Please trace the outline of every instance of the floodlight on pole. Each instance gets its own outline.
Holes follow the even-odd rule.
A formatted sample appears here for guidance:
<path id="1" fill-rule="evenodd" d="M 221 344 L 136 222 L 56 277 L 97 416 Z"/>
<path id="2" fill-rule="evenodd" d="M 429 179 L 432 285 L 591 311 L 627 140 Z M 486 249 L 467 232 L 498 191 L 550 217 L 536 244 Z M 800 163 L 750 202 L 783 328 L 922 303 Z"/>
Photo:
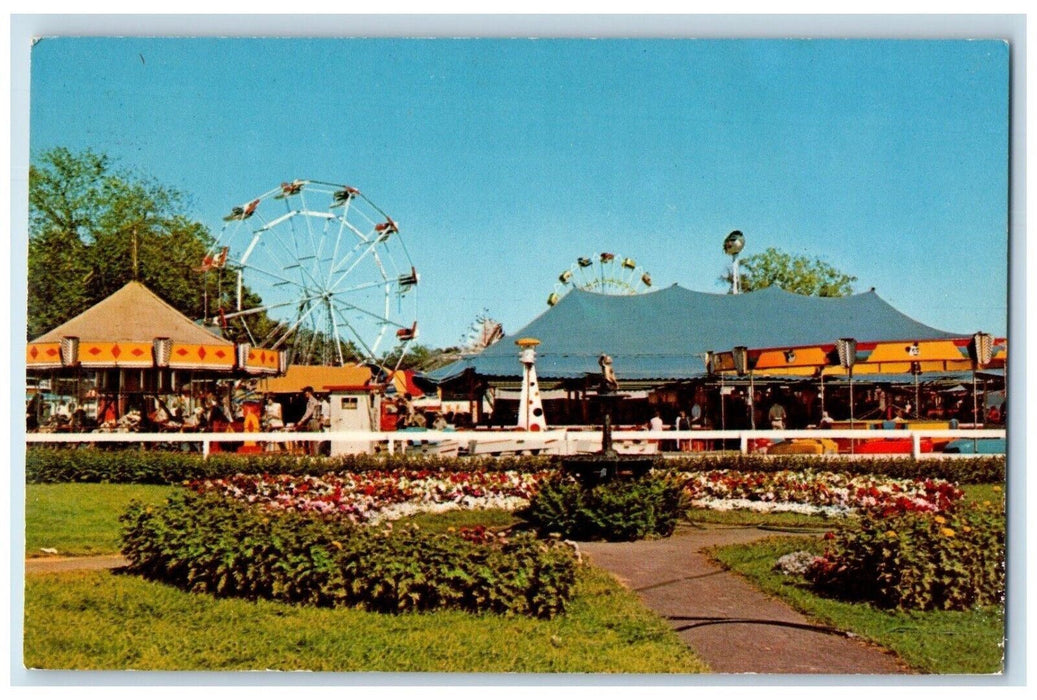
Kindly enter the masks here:
<path id="1" fill-rule="evenodd" d="M 749 362 L 748 353 L 748 348 L 745 346 L 736 346 L 732 352 L 733 359 L 736 372 L 739 376 L 745 376 L 747 373 L 750 381 L 748 403 L 749 409 L 750 425 L 751 429 L 755 430 L 755 396 L 753 376 Z"/>
<path id="2" fill-rule="evenodd" d="M 737 294 L 741 292 L 740 282 L 737 257 L 744 247 L 745 241 L 743 232 L 734 229 L 725 239 L 723 245 L 723 250 L 725 254 L 730 255 L 732 259 L 731 278 L 731 285 L 730 294 Z"/>
<path id="3" fill-rule="evenodd" d="M 732 355 L 735 370 L 738 376 L 745 376 L 748 371 L 748 350 L 746 346 L 737 346 L 733 348 Z"/>
<path id="4" fill-rule="evenodd" d="M 840 366 L 848 370 L 850 401 L 850 417 L 851 429 L 854 429 L 854 408 L 853 385 L 853 367 L 856 361 L 856 357 L 857 341 L 853 338 L 840 338 L 836 344 Z"/>
<path id="5" fill-rule="evenodd" d="M 716 369 L 717 357 L 715 351 L 706 351 L 703 357 L 706 369 L 707 375 L 712 376 L 716 373 L 719 377 L 719 393 L 721 417 L 721 430 L 726 430 L 726 415 L 724 377 L 723 373 L 718 373 Z"/>
<path id="6" fill-rule="evenodd" d="M 922 371 L 920 362 L 912 362 L 910 366 L 910 371 L 913 376 L 914 384 L 914 393 L 915 399 L 914 412 L 914 416 L 917 420 L 920 416 L 920 391 L 919 378 Z"/>
<path id="7" fill-rule="evenodd" d="M 978 331 L 972 338 L 968 347 L 969 354 L 972 361 L 973 405 L 973 426 L 977 425 L 979 416 L 978 403 L 977 370 L 983 368 L 991 362 L 993 353 L 993 338 L 988 334 Z"/>
<path id="8" fill-rule="evenodd" d="M 821 415 L 824 416 L 825 412 L 824 376 L 824 368 L 822 367 L 817 370 L 819 382 L 819 394 Z"/>

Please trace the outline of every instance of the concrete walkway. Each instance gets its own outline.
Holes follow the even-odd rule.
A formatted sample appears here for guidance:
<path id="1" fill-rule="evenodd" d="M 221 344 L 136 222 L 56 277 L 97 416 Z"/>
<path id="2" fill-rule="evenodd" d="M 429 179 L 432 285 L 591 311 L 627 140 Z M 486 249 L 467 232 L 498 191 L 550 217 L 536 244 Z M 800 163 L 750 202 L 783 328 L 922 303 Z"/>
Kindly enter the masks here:
<path id="1" fill-rule="evenodd" d="M 775 534 L 760 529 L 717 526 L 680 527 L 672 538 L 624 543 L 580 543 L 581 551 L 596 565 L 614 574 L 620 582 L 637 593 L 645 605 L 666 619 L 679 636 L 717 673 L 819 674 L 903 674 L 912 672 L 891 653 L 812 622 L 785 604 L 754 589 L 744 579 L 712 562 L 702 551 L 713 546 L 751 542 Z"/>
<path id="2" fill-rule="evenodd" d="M 101 555 L 97 556 L 63 557 L 55 556 L 32 558 L 27 559 L 25 563 L 25 574 L 40 573 L 51 573 L 81 570 L 97 570 L 118 568 L 128 565 L 129 561 L 120 555 Z"/>

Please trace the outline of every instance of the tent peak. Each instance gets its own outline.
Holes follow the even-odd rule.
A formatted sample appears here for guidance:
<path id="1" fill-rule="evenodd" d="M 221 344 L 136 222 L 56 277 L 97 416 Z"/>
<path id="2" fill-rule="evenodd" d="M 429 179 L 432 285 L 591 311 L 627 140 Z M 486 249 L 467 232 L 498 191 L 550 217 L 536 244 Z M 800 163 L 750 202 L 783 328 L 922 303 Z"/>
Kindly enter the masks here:
<path id="1" fill-rule="evenodd" d="M 200 326 L 183 314 L 144 284 L 138 281 L 129 281 L 119 289 L 76 316 L 30 342 L 55 342 L 68 335 L 88 340 L 151 342 L 153 338 L 168 337 L 180 342 L 234 346 L 233 341 L 223 338 Z"/>

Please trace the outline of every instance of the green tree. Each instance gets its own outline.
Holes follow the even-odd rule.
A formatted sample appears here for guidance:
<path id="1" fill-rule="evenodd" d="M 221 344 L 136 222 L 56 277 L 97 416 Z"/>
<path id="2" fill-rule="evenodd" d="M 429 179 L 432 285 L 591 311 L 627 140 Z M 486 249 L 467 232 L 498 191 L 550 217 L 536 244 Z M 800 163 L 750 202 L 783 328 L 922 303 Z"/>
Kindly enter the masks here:
<path id="1" fill-rule="evenodd" d="M 88 287 L 92 271 L 88 251 L 102 206 L 103 197 L 100 184 L 108 167 L 107 158 L 88 152 L 77 158 L 65 149 L 55 149 L 42 156 L 43 167 L 30 166 L 28 278 L 28 313 L 27 334 L 31 339 L 83 311 L 93 303 Z"/>
<path id="2" fill-rule="evenodd" d="M 853 293 L 853 284 L 858 278 L 844 273 L 821 259 L 793 255 L 772 247 L 739 261 L 740 288 L 744 293 L 776 285 L 786 291 L 808 296 L 835 297 L 847 296 Z M 732 277 L 730 270 L 720 277 L 720 282 L 730 286 Z"/>
<path id="3" fill-rule="evenodd" d="M 459 348 L 432 348 L 416 343 L 411 343 L 400 361 L 400 354 L 402 346 L 397 346 L 381 358 L 381 364 L 390 369 L 396 366 L 398 360 L 400 363 L 400 369 L 406 369 L 427 372 L 446 365 L 459 357 Z"/>
<path id="4" fill-rule="evenodd" d="M 214 315 L 224 301 L 218 272 L 203 273 L 198 268 L 213 239 L 205 227 L 184 215 L 184 195 L 143 176 L 114 169 L 109 157 L 89 150 L 76 154 L 63 147 L 43 152 L 29 172 L 28 336 L 31 340 L 88 308 L 135 278 L 193 320 Z M 263 335 L 275 324 L 263 314 L 248 319 L 253 335 Z M 248 340 L 248 333 L 241 321 L 231 321 L 227 335 L 238 341 Z M 251 290 L 244 290 L 251 300 L 259 301 Z"/>
<path id="5" fill-rule="evenodd" d="M 86 287 L 92 269 L 85 253 L 87 246 L 78 236 L 68 231 L 53 229 L 44 231 L 30 239 L 28 255 L 27 337 L 31 340 L 87 309 L 93 303 Z"/>

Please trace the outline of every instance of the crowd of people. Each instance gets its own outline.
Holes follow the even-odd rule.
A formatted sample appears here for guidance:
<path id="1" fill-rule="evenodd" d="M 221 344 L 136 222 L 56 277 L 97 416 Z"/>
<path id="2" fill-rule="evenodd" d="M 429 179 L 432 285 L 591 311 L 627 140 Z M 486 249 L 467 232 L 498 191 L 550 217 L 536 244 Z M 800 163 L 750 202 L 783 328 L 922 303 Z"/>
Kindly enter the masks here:
<path id="1" fill-rule="evenodd" d="M 101 395 L 88 411 L 73 400 L 62 398 L 52 405 L 44 406 L 42 395 L 36 394 L 26 403 L 26 426 L 29 431 L 66 432 L 220 432 L 236 430 L 320 432 L 330 429 L 330 394 L 315 391 L 312 386 L 303 387 L 297 394 L 258 394 L 254 382 L 216 383 L 203 389 L 185 386 L 172 395 L 146 394 Z M 472 427 L 466 415 L 417 409 L 411 394 L 383 398 L 382 419 L 376 428 L 385 431 L 420 428 L 439 430 Z M 250 413 L 256 417 L 255 428 L 248 418 Z"/>
<path id="2" fill-rule="evenodd" d="M 448 430 L 455 429 L 464 429 L 473 427 L 466 414 L 436 411 L 422 411 L 415 405 L 413 396 L 409 392 L 397 397 L 387 397 L 383 398 L 381 430 L 386 431 L 414 429 Z"/>
<path id="3" fill-rule="evenodd" d="M 640 426 L 646 430 L 658 431 L 663 430 L 685 431 L 698 429 L 739 430 L 754 428 L 759 430 L 814 429 L 832 428 L 836 421 L 832 416 L 837 416 L 843 424 L 850 419 L 849 393 L 844 391 L 830 391 L 823 404 L 818 390 L 811 387 L 791 390 L 770 387 L 758 388 L 750 394 L 747 388 L 733 387 L 728 392 L 709 394 L 701 388 L 695 392 L 690 405 L 667 406 L 654 410 L 650 419 Z M 993 396 L 988 405 L 981 396 L 974 410 L 971 394 L 964 391 L 927 391 L 918 393 L 920 405 L 915 406 L 912 388 L 902 388 L 898 391 L 878 386 L 863 387 L 854 398 L 854 420 L 894 424 L 917 420 L 947 422 L 953 425 L 979 423 L 989 426 L 1004 426 L 1007 419 L 1007 403 L 1002 394 Z M 687 450 L 690 441 L 672 441 L 675 449 Z"/>
<path id="4" fill-rule="evenodd" d="M 185 385 L 173 394 L 146 394 L 100 395 L 95 404 L 81 405 L 66 397 L 44 406 L 42 394 L 34 394 L 26 403 L 26 426 L 29 431 L 86 432 L 180 432 L 275 431 L 321 432 L 331 429 L 330 396 L 307 386 L 296 394 L 260 394 L 254 379 L 198 385 Z M 729 387 L 719 391 L 699 387 L 676 403 L 655 404 L 643 429 L 685 431 L 699 429 L 803 429 L 832 427 L 836 419 L 843 422 L 850 418 L 849 394 L 844 387 L 821 395 L 816 386 Z M 854 396 L 854 419 L 860 421 L 894 422 L 916 420 L 954 421 L 960 424 L 1006 425 L 1007 401 L 995 394 L 990 402 L 979 399 L 974 422 L 974 406 L 970 392 L 953 390 L 913 392 L 910 387 L 894 387 L 862 386 Z M 381 432 L 412 429 L 461 430 L 474 428 L 470 414 L 421 409 L 410 394 L 382 396 L 381 409 L 371 428 Z M 676 445 L 683 450 L 684 440 Z"/>

